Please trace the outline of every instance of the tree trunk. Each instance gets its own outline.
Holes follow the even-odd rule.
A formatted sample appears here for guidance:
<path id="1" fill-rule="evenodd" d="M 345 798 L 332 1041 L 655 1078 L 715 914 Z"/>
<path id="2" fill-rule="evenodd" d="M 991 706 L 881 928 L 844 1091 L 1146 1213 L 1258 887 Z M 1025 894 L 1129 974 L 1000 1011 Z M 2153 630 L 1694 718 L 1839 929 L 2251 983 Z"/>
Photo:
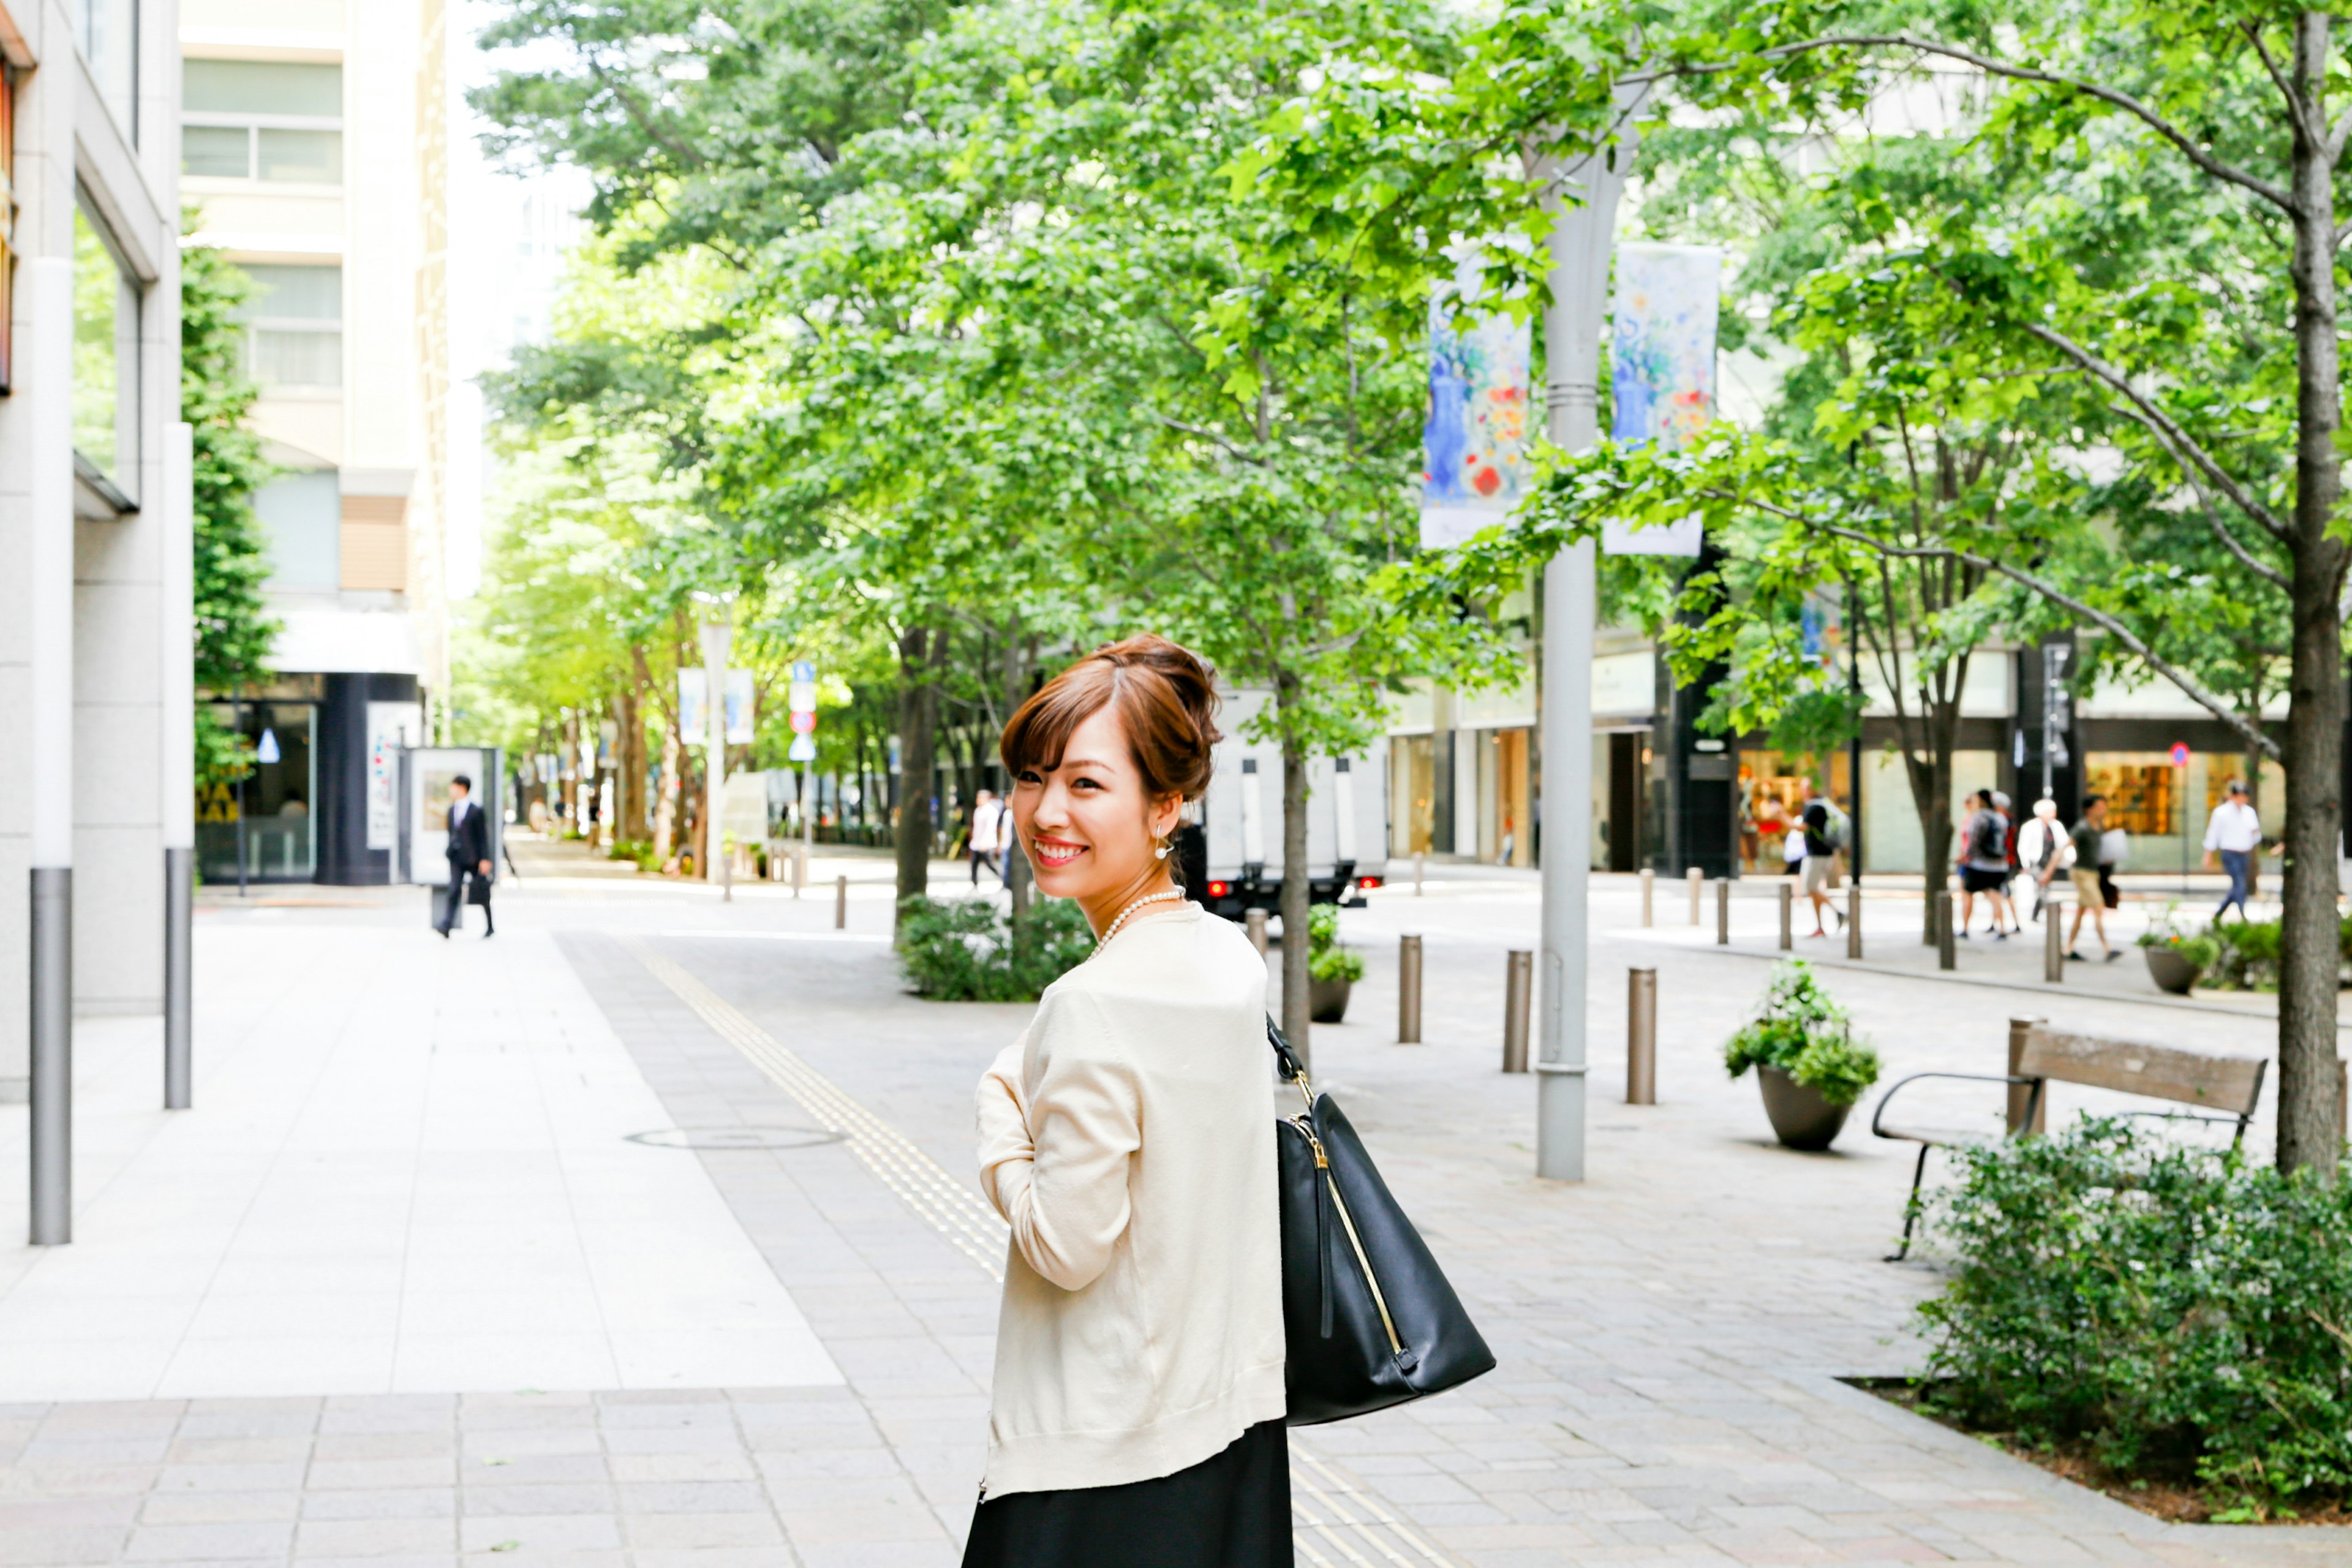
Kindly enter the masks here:
<path id="1" fill-rule="evenodd" d="M 926 628 L 917 626 L 903 633 L 899 640 L 901 686 L 899 721 L 900 745 L 899 806 L 895 829 L 898 900 L 926 895 L 932 830 L 930 802 L 936 748 L 937 687 L 933 644 L 940 640 Z"/>
<path id="2" fill-rule="evenodd" d="M 580 715 L 577 710 L 562 709 L 562 729 L 563 759 L 562 763 L 564 830 L 558 837 L 577 829 L 583 815 L 580 809 L 580 792 L 583 771 L 580 751 Z"/>
<path id="3" fill-rule="evenodd" d="M 682 751 L 675 721 L 664 725 L 661 789 L 653 833 L 654 851 L 657 867 L 667 865 L 677 850 L 678 839 L 677 812 L 680 797 L 679 766 Z"/>
<path id="4" fill-rule="evenodd" d="M 1309 1060 L 1310 1003 L 1308 964 L 1308 930 L 1311 892 L 1307 842 L 1307 758 L 1302 745 L 1286 731 L 1282 744 L 1284 872 L 1278 901 L 1282 926 L 1281 1026 L 1303 1063 Z M 1287 708 L 1296 686 L 1295 677 L 1277 677 L 1277 695 Z"/>
<path id="5" fill-rule="evenodd" d="M 617 774 L 613 834 L 615 843 L 641 841 L 644 836 L 644 783 L 642 720 L 636 688 L 632 687 L 621 690 L 613 701 L 617 732 L 614 761 Z"/>
<path id="6" fill-rule="evenodd" d="M 2332 1177 L 2338 1165 L 2336 1025 L 2340 944 L 2337 910 L 2345 678 L 2339 605 L 2346 547 L 2328 534 L 2342 481 L 2335 442 L 2341 421 L 2332 172 L 2328 150 L 2307 136 L 2304 118 L 2294 115 L 2290 174 L 2296 205 L 2293 261 L 2298 366 L 2298 426 L 2292 584 L 2292 694 L 2284 751 L 2286 798 L 2279 1022 L 2277 1164 Z M 2306 11 L 2295 22 L 2294 83 L 2315 110 L 2325 103 L 2330 19 L 2325 12 Z"/>

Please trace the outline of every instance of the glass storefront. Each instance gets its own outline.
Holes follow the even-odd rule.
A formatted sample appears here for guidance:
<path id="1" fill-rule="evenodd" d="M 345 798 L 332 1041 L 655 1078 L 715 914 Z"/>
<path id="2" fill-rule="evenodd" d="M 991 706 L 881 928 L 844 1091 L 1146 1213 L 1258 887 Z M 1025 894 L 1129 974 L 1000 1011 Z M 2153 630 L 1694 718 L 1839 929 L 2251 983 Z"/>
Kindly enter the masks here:
<path id="1" fill-rule="evenodd" d="M 200 792 L 197 805 L 197 857 L 201 878 L 210 885 L 236 883 L 241 856 L 247 881 L 308 881 L 314 876 L 316 777 L 314 743 L 318 707 L 310 701 L 275 701 L 212 705 L 222 724 L 243 736 L 255 761 L 254 771 L 239 784 L 216 785 Z"/>
<path id="2" fill-rule="evenodd" d="M 1428 734 L 1391 737 L 1391 854 L 1402 857 L 1432 853 L 1435 823 L 1436 763 L 1434 737 Z"/>
<path id="3" fill-rule="evenodd" d="M 2084 793 L 2107 796 L 2109 826 L 2122 828 L 2130 836 L 2124 870 L 2152 874 L 2183 874 L 2201 867 L 2205 828 L 2212 809 L 2222 803 L 2230 780 L 2247 778 L 2244 754 L 2190 751 L 2185 766 L 2175 766 L 2168 752 L 2091 752 L 2084 756 Z M 2257 807 L 2267 837 L 2274 840 L 2284 825 L 2284 774 L 2277 763 L 2265 762 L 2259 783 Z"/>
<path id="4" fill-rule="evenodd" d="M 1822 756 L 1743 747 L 1739 753 L 1737 798 L 1739 852 L 1743 872 L 1778 875 L 1784 868 L 1788 837 L 1800 824 L 1808 783 L 1818 792 L 1826 784 L 1828 795 L 1850 812 L 1852 800 L 1851 753 L 1843 748 Z"/>

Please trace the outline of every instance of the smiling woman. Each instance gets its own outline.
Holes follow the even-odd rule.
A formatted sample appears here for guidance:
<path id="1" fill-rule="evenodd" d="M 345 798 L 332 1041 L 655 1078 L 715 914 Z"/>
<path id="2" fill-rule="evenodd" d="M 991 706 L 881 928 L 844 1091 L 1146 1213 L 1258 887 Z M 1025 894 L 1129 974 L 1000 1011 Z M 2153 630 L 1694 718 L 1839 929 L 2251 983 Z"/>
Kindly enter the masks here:
<path id="1" fill-rule="evenodd" d="M 1114 1562 L 1135 1568 L 1256 1568 L 1292 1563 L 1285 1416 L 1286 1407 L 1273 1122 L 1266 1113 L 1265 965 L 1244 936 L 1188 900 L 1172 880 L 1168 839 L 1184 802 L 1207 785 L 1216 732 L 1214 674 L 1193 655 L 1163 638 L 1143 636 L 1105 647 L 1062 673 L 1017 712 L 1002 737 L 1017 831 L 1045 894 L 1076 900 L 1099 939 L 1094 953 L 1048 987 L 1029 1028 L 983 1076 L 977 1102 L 982 1185 L 1013 1230 L 998 1337 L 985 1479 L 964 1568 L 1067 1568 Z"/>

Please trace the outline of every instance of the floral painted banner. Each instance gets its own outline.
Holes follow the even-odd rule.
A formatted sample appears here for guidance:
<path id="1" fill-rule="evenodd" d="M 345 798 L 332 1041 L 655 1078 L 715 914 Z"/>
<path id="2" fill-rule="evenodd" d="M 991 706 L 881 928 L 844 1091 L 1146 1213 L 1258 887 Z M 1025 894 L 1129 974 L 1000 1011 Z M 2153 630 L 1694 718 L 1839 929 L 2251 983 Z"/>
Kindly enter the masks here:
<path id="1" fill-rule="evenodd" d="M 1532 432 L 1530 410 L 1530 326 L 1507 313 L 1476 315 L 1456 328 L 1457 300 L 1475 297 L 1475 273 L 1468 281 L 1442 286 L 1432 300 L 1429 317 L 1430 390 L 1424 433 L 1424 468 L 1419 536 L 1423 548 L 1442 548 L 1464 542 L 1481 530 L 1504 521 L 1524 498 L 1530 479 L 1527 449 Z"/>
<path id="2" fill-rule="evenodd" d="M 1723 257 L 1716 247 L 1629 244 L 1617 247 L 1612 337 L 1612 438 L 1623 444 L 1661 443 L 1670 450 L 1688 445 L 1709 425 L 1715 415 L 1717 343 Z M 1603 524 L 1602 549 L 1610 553 L 1697 555 L 1701 542 L 1701 522 L 1695 517 L 1678 524 L 1635 529 L 1615 522 Z"/>

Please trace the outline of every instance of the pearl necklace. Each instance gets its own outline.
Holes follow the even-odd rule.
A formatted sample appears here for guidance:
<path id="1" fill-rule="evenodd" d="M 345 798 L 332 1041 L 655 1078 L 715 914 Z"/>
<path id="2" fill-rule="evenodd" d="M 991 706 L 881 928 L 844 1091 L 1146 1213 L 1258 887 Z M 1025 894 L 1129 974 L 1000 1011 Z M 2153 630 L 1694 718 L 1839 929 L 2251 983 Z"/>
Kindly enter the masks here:
<path id="1" fill-rule="evenodd" d="M 1181 889 L 1171 889 L 1167 890 L 1140 897 L 1125 906 L 1104 931 L 1089 958 L 1099 952 L 1115 937 L 1136 910 L 1149 904 L 1183 899 L 1185 895 Z"/>

